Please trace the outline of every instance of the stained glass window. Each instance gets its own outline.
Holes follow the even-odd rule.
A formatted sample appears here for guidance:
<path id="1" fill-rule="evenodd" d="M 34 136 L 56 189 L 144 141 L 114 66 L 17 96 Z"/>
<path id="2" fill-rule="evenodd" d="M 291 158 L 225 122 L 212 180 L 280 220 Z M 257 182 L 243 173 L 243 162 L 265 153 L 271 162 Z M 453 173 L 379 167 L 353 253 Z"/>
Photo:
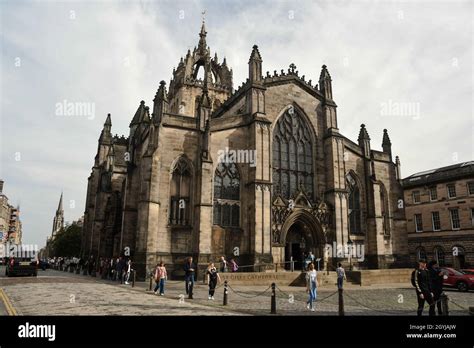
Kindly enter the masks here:
<path id="1" fill-rule="evenodd" d="M 214 214 L 213 218 L 214 224 L 226 227 L 230 226 L 235 227 L 240 226 L 240 176 L 236 165 L 233 163 L 220 162 L 218 165 L 215 172 L 214 181 L 214 204 L 213 208 Z"/>
<path id="2" fill-rule="evenodd" d="M 306 122 L 298 113 L 294 108 L 284 113 L 275 126 L 273 133 L 273 195 L 280 194 L 283 198 L 290 199 L 302 188 L 309 197 L 313 199 L 313 183 L 314 179 L 313 166 L 313 146 L 310 134 L 310 130 Z"/>
<path id="3" fill-rule="evenodd" d="M 185 159 L 181 158 L 176 164 L 172 171 L 171 194 L 169 222 L 172 225 L 190 225 L 190 198 L 192 175 L 188 163 Z"/>
<path id="4" fill-rule="evenodd" d="M 347 183 L 349 190 L 348 202 L 349 218 L 349 232 L 352 234 L 362 234 L 361 225 L 361 219 L 360 196 L 360 191 L 358 186 L 356 182 L 353 177 L 349 174 L 347 177 Z"/>

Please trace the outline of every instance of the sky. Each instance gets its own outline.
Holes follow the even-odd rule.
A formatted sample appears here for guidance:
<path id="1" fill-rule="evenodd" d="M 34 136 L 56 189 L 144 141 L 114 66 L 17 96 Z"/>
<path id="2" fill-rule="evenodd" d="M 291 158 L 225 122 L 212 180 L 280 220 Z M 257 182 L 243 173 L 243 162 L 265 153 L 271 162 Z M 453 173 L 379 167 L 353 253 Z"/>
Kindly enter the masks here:
<path id="1" fill-rule="evenodd" d="M 169 83 L 173 69 L 188 50 L 197 45 L 203 10 L 205 15 L 208 42 L 213 56 L 216 51 L 220 60 L 225 56 L 234 73 L 234 87 L 238 87 L 248 76 L 248 60 L 253 45 L 257 44 L 263 60 L 263 72 L 285 69 L 293 62 L 300 74 L 317 82 L 322 64 L 327 65 L 333 81 L 333 97 L 338 106 L 338 126 L 342 134 L 356 142 L 361 123 L 366 125 L 373 149 L 381 150 L 383 128 L 388 129 L 392 144 L 392 153 L 400 157 L 403 178 L 420 171 L 474 159 L 473 68 L 473 50 L 472 5 L 470 1 L 305 1 L 161 1 L 157 0 L 113 1 L 34 1 L 0 0 L 1 61 L 0 104 L 0 176 L 5 182 L 3 191 L 14 205 L 20 204 L 23 227 L 23 243 L 44 245 L 51 232 L 54 214 L 63 190 L 66 222 L 76 220 L 83 214 L 87 184 L 97 147 L 97 141 L 107 114 L 112 113 L 112 133 L 128 135 L 128 126 L 142 99 L 150 106 L 161 79 Z M 76 106 L 85 105 L 87 109 L 69 110 L 61 107 L 68 103 Z"/>

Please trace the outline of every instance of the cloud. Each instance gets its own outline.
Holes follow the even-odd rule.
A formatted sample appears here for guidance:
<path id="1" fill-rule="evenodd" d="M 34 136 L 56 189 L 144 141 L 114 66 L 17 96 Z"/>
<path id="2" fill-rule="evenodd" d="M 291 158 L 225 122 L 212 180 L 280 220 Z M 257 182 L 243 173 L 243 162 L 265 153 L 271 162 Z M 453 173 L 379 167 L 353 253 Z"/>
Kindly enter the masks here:
<path id="1" fill-rule="evenodd" d="M 404 176 L 418 171 L 473 159 L 472 78 L 472 4 L 467 1 L 452 2 L 304 1 L 200 1 L 46 2 L 19 2 L 10 0 L 2 2 L 1 21 L 2 40 L 1 65 L 1 160 L 0 175 L 5 181 L 5 191 L 13 202 L 21 201 L 25 242 L 43 244 L 50 231 L 61 189 L 65 192 L 66 220 L 72 220 L 82 216 L 87 180 L 97 147 L 97 140 L 107 113 L 112 113 L 113 133 L 127 134 L 129 123 L 142 98 L 150 106 L 160 80 L 169 81 L 172 69 L 186 52 L 197 44 L 202 11 L 206 8 L 206 24 L 211 51 L 221 59 L 225 56 L 234 73 L 234 87 L 247 78 L 247 62 L 253 45 L 258 43 L 263 59 L 263 71 L 286 69 L 290 63 L 295 63 L 300 74 L 316 83 L 322 64 L 327 64 L 333 79 L 333 94 L 338 107 L 338 122 L 341 133 L 356 141 L 361 122 L 366 124 L 375 149 L 381 149 L 382 128 L 388 128 L 395 154 L 400 155 Z M 381 114 L 381 104 L 389 102 L 419 103 L 420 118 Z M 56 115 L 56 104 L 64 101 L 94 105 L 94 117 Z M 75 208 L 69 208 L 70 199 L 75 202 Z M 425 149 L 430 155 L 421 154 L 419 149 Z M 14 160 L 19 152 L 21 161 Z"/>

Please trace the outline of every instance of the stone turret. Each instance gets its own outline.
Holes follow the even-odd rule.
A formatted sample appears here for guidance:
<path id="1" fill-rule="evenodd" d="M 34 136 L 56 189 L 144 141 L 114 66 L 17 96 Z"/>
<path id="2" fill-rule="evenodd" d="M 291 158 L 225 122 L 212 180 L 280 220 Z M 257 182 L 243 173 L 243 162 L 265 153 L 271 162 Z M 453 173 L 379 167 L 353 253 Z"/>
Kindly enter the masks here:
<path id="1" fill-rule="evenodd" d="M 359 145 L 363 151 L 365 157 L 370 158 L 370 150 L 371 152 L 370 143 L 370 138 L 364 124 L 361 124 L 360 129 L 358 140 Z"/>
<path id="2" fill-rule="evenodd" d="M 111 115 L 110 113 L 108 114 L 101 133 L 99 139 L 99 143 L 102 144 L 112 144 L 112 140 L 111 127 L 112 126 L 111 119 Z"/>
<path id="3" fill-rule="evenodd" d="M 168 106 L 169 106 L 166 89 L 166 82 L 162 80 L 153 100 L 154 103 L 152 116 L 152 120 L 155 125 L 159 124 L 161 121 L 164 113 L 168 111 Z"/>
<path id="4" fill-rule="evenodd" d="M 326 65 L 323 65 L 322 68 L 320 75 L 319 82 L 320 91 L 326 99 L 331 100 L 333 99 L 332 90 L 332 80 Z"/>
<path id="5" fill-rule="evenodd" d="M 253 48 L 248 64 L 249 66 L 249 81 L 252 83 L 261 83 L 262 81 L 262 59 L 258 49 L 258 45 L 254 45 Z"/>
<path id="6" fill-rule="evenodd" d="M 266 89 L 263 85 L 262 68 L 262 59 L 257 45 L 254 45 L 252 50 L 248 64 L 249 66 L 249 74 L 248 83 L 250 87 L 246 93 L 247 112 L 255 117 L 261 116 L 265 114 L 265 93 Z"/>
<path id="7" fill-rule="evenodd" d="M 383 137 L 382 146 L 383 152 L 388 154 L 390 155 L 390 159 L 392 159 L 391 142 L 388 133 L 387 129 L 384 129 L 383 132 Z"/>

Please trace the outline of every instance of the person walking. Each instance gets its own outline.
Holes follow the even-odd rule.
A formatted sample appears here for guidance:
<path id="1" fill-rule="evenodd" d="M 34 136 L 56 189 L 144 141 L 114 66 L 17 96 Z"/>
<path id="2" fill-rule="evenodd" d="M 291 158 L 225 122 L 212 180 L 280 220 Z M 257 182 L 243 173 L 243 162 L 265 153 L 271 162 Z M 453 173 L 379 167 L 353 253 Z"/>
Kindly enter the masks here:
<path id="1" fill-rule="evenodd" d="M 160 262 L 157 266 L 155 272 L 155 281 L 156 285 L 154 291 L 155 294 L 158 294 L 158 289 L 159 291 L 160 296 L 164 296 L 164 290 L 165 282 L 167 279 L 167 272 L 165 266 L 163 262 Z"/>
<path id="2" fill-rule="evenodd" d="M 343 287 L 343 281 L 346 280 L 347 280 L 344 268 L 343 268 L 341 263 L 338 263 L 338 268 L 336 269 L 337 279 L 337 285 L 338 289 L 342 289 Z"/>
<path id="3" fill-rule="evenodd" d="M 443 314 L 441 301 L 440 298 L 443 292 L 443 279 L 444 275 L 439 266 L 437 260 L 431 260 L 428 265 L 428 270 L 430 278 L 430 283 L 433 295 L 433 299 L 436 303 L 436 305 L 438 312 L 438 316 Z"/>
<path id="4" fill-rule="evenodd" d="M 117 280 L 121 282 L 122 280 L 124 266 L 125 266 L 123 257 L 120 256 L 117 262 L 116 270 L 116 274 Z"/>
<path id="5" fill-rule="evenodd" d="M 131 284 L 129 282 L 130 275 L 132 270 L 132 263 L 131 259 L 129 259 L 126 264 L 125 272 L 126 276 L 125 277 L 125 284 L 127 285 Z"/>
<path id="6" fill-rule="evenodd" d="M 209 284 L 209 291 L 208 300 L 214 300 L 214 295 L 216 286 L 218 281 L 220 282 L 220 277 L 218 272 L 213 262 L 208 265 L 207 273 L 206 271 L 208 286 Z"/>
<path id="7" fill-rule="evenodd" d="M 307 303 L 307 309 L 312 310 L 310 311 L 315 311 L 315 309 L 313 303 L 316 299 L 317 295 L 317 286 L 318 288 L 317 273 L 313 263 L 309 263 L 308 270 L 306 275 L 307 289 L 308 294 L 309 292 L 309 297 Z"/>
<path id="8" fill-rule="evenodd" d="M 231 271 L 233 272 L 237 272 L 238 270 L 238 265 L 234 259 L 232 258 L 231 257 L 230 263 Z"/>
<path id="9" fill-rule="evenodd" d="M 435 308 L 431 286 L 430 281 L 429 273 L 426 268 L 426 260 L 420 259 L 418 262 L 418 268 L 412 274 L 412 283 L 415 287 L 417 296 L 418 304 L 417 315 L 421 317 L 424 308 L 425 300 L 429 305 L 429 315 L 434 317 L 435 313 Z"/>
<path id="10" fill-rule="evenodd" d="M 224 273 L 228 271 L 228 264 L 224 256 L 221 256 L 220 261 L 220 272 Z"/>
<path id="11" fill-rule="evenodd" d="M 195 278 L 195 266 L 193 263 L 193 258 L 189 256 L 184 266 L 185 276 L 185 283 L 186 295 L 187 293 L 189 299 L 193 299 L 193 290 Z"/>

